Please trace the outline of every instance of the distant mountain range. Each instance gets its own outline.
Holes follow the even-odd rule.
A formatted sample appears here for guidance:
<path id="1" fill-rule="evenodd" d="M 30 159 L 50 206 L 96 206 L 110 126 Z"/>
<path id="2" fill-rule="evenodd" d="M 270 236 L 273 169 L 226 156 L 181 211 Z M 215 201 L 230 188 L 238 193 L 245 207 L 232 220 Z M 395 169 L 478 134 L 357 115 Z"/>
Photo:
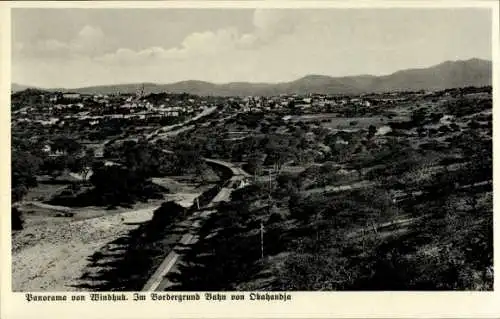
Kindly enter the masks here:
<path id="1" fill-rule="evenodd" d="M 402 70 L 385 76 L 374 76 L 370 75 L 339 77 L 333 77 L 322 75 L 309 75 L 294 81 L 281 83 L 259 83 L 237 82 L 222 84 L 216 84 L 208 82 L 192 80 L 166 84 L 143 83 L 97 86 L 72 89 L 45 89 L 43 90 L 97 94 L 128 93 L 136 93 L 144 87 L 145 93 L 157 93 L 161 92 L 180 93 L 187 93 L 205 96 L 248 96 L 252 95 L 267 96 L 283 94 L 306 94 L 310 93 L 329 94 L 357 94 L 373 92 L 431 90 L 440 90 L 452 88 L 471 86 L 481 86 L 492 85 L 492 62 L 487 60 L 475 59 L 449 61 L 427 68 Z M 25 89 L 29 87 L 13 83 L 12 88 L 13 92 Z"/>

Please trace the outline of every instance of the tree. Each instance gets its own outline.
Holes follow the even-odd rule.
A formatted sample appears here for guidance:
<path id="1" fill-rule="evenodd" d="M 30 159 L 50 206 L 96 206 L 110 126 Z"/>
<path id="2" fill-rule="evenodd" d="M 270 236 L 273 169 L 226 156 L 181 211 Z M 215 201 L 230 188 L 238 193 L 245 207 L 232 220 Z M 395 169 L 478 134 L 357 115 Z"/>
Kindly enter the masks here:
<path id="1" fill-rule="evenodd" d="M 94 170 L 90 180 L 94 187 L 94 194 L 98 196 L 100 204 L 109 205 L 119 205 L 123 203 L 131 203 L 138 199 L 143 199 L 152 196 L 155 191 L 146 182 L 146 177 L 139 171 L 127 169 L 119 166 L 103 166 Z"/>
<path id="2" fill-rule="evenodd" d="M 271 161 L 273 164 L 273 169 L 276 174 L 279 174 L 283 164 L 289 159 L 292 154 L 292 150 L 290 148 L 289 140 L 283 137 L 279 136 L 275 134 L 271 134 L 268 138 L 265 148 L 268 157 L 267 161 Z"/>
<path id="3" fill-rule="evenodd" d="M 11 198 L 12 202 L 16 202 L 21 200 L 28 192 L 28 188 L 24 185 L 19 185 L 15 186 L 12 186 L 11 193 Z"/>
<path id="4" fill-rule="evenodd" d="M 158 209 L 154 211 L 152 219 L 149 224 L 151 228 L 150 230 L 160 230 L 171 225 L 175 220 L 186 213 L 186 209 L 173 201 L 169 201 L 162 204 Z M 149 233 L 156 233 L 156 231 L 152 231 Z"/>
<path id="5" fill-rule="evenodd" d="M 368 134 L 367 138 L 370 139 L 374 137 L 376 133 L 376 131 L 377 131 L 375 126 L 374 125 L 370 125 L 368 129 Z"/>
<path id="6" fill-rule="evenodd" d="M 249 155 L 245 169 L 250 173 L 255 175 L 256 176 L 261 174 L 262 167 L 263 163 L 263 158 L 262 154 L 254 153 L 253 153 Z"/>
<path id="7" fill-rule="evenodd" d="M 414 110 L 411 115 L 411 121 L 415 126 L 423 124 L 424 121 L 426 117 L 426 111 L 424 108 L 421 108 Z"/>
<path id="8" fill-rule="evenodd" d="M 419 136 L 420 137 L 424 137 L 426 133 L 426 131 L 424 127 L 421 126 L 417 128 L 417 132 Z"/>
<path id="9" fill-rule="evenodd" d="M 79 143 L 74 139 L 65 136 L 61 136 L 53 140 L 52 145 L 53 145 L 53 149 L 57 151 L 61 151 L 67 153 L 72 154 L 76 153 L 81 150 L 82 147 L 80 143 Z"/>
<path id="10" fill-rule="evenodd" d="M 432 122 L 435 123 L 439 122 L 441 118 L 442 118 L 444 114 L 440 112 L 436 112 L 438 113 L 431 113 L 430 117 Z"/>
<path id="11" fill-rule="evenodd" d="M 84 180 L 87 180 L 88 175 L 91 170 L 92 165 L 95 158 L 95 150 L 91 148 L 89 148 L 85 151 L 85 155 L 82 157 L 81 162 L 81 169 L 80 171 Z"/>
<path id="12" fill-rule="evenodd" d="M 263 197 L 263 190 L 260 186 L 256 184 L 254 184 L 238 189 L 234 190 L 231 194 L 231 201 L 243 203 L 249 203 Z"/>
<path id="13" fill-rule="evenodd" d="M 372 153 L 367 152 L 365 152 L 360 154 L 353 159 L 351 161 L 350 165 L 358 174 L 359 179 L 363 179 L 363 170 L 364 168 L 369 166 L 373 163 L 375 158 Z"/>
<path id="14" fill-rule="evenodd" d="M 13 202 L 19 201 L 27 192 L 28 188 L 36 186 L 37 184 L 36 176 L 39 172 L 42 160 L 28 152 L 14 149 L 12 153 L 12 164 L 11 168 L 12 176 L 11 182 L 12 192 L 11 194 Z"/>
<path id="15" fill-rule="evenodd" d="M 277 184 L 278 186 L 276 191 L 281 194 L 287 197 L 290 193 L 294 193 L 298 191 L 299 178 L 294 176 L 295 175 L 287 174 L 280 174 L 277 178 Z"/>
<path id="16" fill-rule="evenodd" d="M 11 229 L 14 230 L 22 230 L 23 228 L 24 220 L 23 222 L 21 211 L 19 211 L 17 207 L 12 207 L 11 210 Z"/>
<path id="17" fill-rule="evenodd" d="M 308 221 L 310 217 L 314 215 L 315 211 L 319 210 L 318 209 L 318 204 L 313 201 L 309 198 L 304 197 L 298 193 L 291 193 L 288 203 L 289 209 L 291 217 L 304 222 Z"/>

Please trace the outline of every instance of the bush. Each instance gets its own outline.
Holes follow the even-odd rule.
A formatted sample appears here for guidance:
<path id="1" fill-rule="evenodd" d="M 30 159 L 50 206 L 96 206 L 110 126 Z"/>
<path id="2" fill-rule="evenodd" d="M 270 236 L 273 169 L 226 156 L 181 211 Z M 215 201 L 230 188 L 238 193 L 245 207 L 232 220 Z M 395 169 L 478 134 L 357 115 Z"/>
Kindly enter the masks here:
<path id="1" fill-rule="evenodd" d="M 438 130 L 443 133 L 448 133 L 452 131 L 452 130 L 449 126 L 445 125 L 441 125 Z"/>
<path id="2" fill-rule="evenodd" d="M 456 132 L 460 131 L 460 127 L 455 123 L 452 123 L 449 125 L 450 129 L 451 129 Z"/>
<path id="3" fill-rule="evenodd" d="M 12 207 L 11 210 L 11 229 L 14 230 L 22 230 L 24 222 L 22 218 L 22 213 L 16 207 Z"/>
<path id="4" fill-rule="evenodd" d="M 291 217 L 304 222 L 308 221 L 319 209 L 321 209 L 322 204 L 317 202 L 309 197 L 307 198 L 303 196 L 298 193 L 291 195 L 288 204 Z"/>
<path id="5" fill-rule="evenodd" d="M 248 202 L 256 200 L 263 197 L 265 193 L 265 191 L 260 187 L 257 185 L 253 184 L 239 189 L 234 190 L 231 194 L 231 201 L 235 201 L 235 202 L 239 201 Z"/>
<path id="6" fill-rule="evenodd" d="M 162 204 L 158 209 L 154 211 L 152 220 L 150 224 L 160 225 L 163 227 L 167 225 L 179 216 L 185 213 L 186 209 L 182 206 L 173 201 L 169 201 Z"/>
<path id="7" fill-rule="evenodd" d="M 273 223 L 278 223 L 282 221 L 283 221 L 283 219 L 282 215 L 276 212 L 274 212 L 269 216 L 268 223 L 272 224 Z"/>
<path id="8" fill-rule="evenodd" d="M 153 183 L 145 177 L 143 172 L 134 170 L 130 170 L 117 166 L 95 166 L 93 175 L 91 176 L 90 181 L 94 187 L 88 191 L 80 192 L 71 189 L 67 189 L 57 196 L 52 199 L 49 203 L 56 205 L 71 206 L 69 207 L 100 206 L 116 207 L 120 206 L 127 207 L 138 201 L 146 201 L 149 199 L 163 199 L 163 193 L 169 190 Z"/>
<path id="9" fill-rule="evenodd" d="M 415 126 L 423 124 L 426 118 L 426 114 L 427 114 L 426 110 L 424 108 L 420 108 L 418 109 L 413 111 L 411 115 L 411 121 Z"/>
<path id="10" fill-rule="evenodd" d="M 28 188 L 27 187 L 23 185 L 20 185 L 15 187 L 13 186 L 11 190 L 11 199 L 13 203 L 19 201 L 27 194 L 28 190 Z"/>

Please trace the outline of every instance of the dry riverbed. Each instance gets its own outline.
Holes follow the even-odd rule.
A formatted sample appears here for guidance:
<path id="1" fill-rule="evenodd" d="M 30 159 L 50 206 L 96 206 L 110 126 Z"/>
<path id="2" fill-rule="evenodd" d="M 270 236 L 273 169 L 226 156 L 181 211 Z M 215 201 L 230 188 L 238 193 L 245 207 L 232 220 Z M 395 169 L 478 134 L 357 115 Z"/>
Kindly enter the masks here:
<path id="1" fill-rule="evenodd" d="M 56 213 L 61 210 L 48 207 L 37 207 L 33 205 L 27 205 L 23 208 L 25 224 L 23 230 L 12 233 L 12 291 L 77 291 L 83 288 L 77 288 L 78 280 L 85 272 L 90 262 L 88 258 L 106 244 L 127 234 L 141 223 L 151 219 L 154 211 L 166 200 L 173 200 L 184 206 L 190 206 L 195 197 L 207 187 L 199 188 L 183 189 L 178 193 L 166 195 L 164 200 L 158 200 L 139 204 L 129 209 L 106 210 L 101 208 L 92 208 L 72 209 L 73 217 L 55 217 Z"/>

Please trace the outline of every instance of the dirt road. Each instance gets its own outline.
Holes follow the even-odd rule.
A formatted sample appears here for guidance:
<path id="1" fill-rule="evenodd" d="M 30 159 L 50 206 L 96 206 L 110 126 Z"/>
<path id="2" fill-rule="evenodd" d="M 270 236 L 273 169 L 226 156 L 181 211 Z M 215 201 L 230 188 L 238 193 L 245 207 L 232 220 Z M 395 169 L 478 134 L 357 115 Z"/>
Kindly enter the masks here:
<path id="1" fill-rule="evenodd" d="M 203 110 L 203 111 L 194 117 L 185 121 L 185 122 L 160 128 L 149 134 L 145 137 L 151 142 L 155 142 L 159 139 L 171 136 L 175 136 L 181 132 L 189 129 L 195 127 L 189 125 L 193 123 L 202 118 L 211 114 L 218 108 L 214 107 L 210 107 Z"/>

